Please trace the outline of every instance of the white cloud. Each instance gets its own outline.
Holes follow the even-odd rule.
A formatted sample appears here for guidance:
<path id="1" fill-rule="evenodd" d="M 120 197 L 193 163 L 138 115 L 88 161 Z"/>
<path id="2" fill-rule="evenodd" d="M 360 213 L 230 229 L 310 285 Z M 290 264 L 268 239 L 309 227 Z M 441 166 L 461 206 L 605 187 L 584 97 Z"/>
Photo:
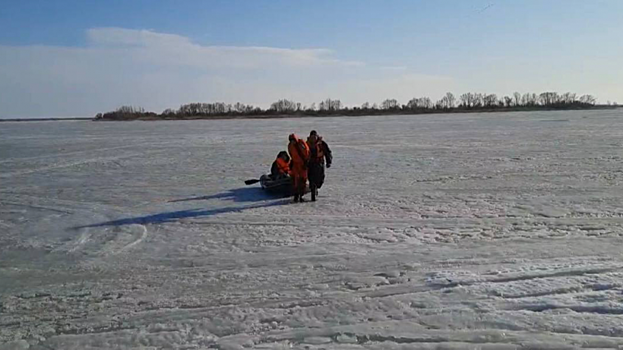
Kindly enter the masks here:
<path id="1" fill-rule="evenodd" d="M 404 66 L 381 66 L 380 69 L 390 71 L 406 71 L 408 68 Z"/>
<path id="2" fill-rule="evenodd" d="M 145 30 L 134 30 L 119 28 L 96 28 L 87 31 L 90 47 L 131 52 L 135 58 L 146 62 L 177 65 L 187 65 L 199 68 L 217 68 L 228 67 L 253 69 L 265 67 L 269 65 L 283 65 L 297 67 L 332 64 L 336 65 L 359 66 L 364 64 L 360 62 L 344 61 L 332 57 L 332 52 L 327 49 L 295 49 L 264 47 L 214 46 L 204 46 L 194 43 L 188 38 L 178 35 L 166 34 Z"/>
<path id="3" fill-rule="evenodd" d="M 329 49 L 298 49 L 262 47 L 216 46 L 199 45 L 186 37 L 147 30 L 134 30 L 118 28 L 96 28 L 87 31 L 87 45 L 83 47 L 35 46 L 0 46 L 0 117 L 15 117 L 89 115 L 115 108 L 123 104 L 139 105 L 156 112 L 188 102 L 201 101 L 244 102 L 264 106 L 278 98 L 292 98 L 307 104 L 328 97 L 339 98 L 349 104 L 359 104 L 366 101 L 378 102 L 387 97 L 406 99 L 416 95 L 428 95 L 434 98 L 453 87 L 453 80 L 449 78 L 410 74 L 406 69 L 372 67 L 361 62 L 340 59 Z"/>
<path id="4" fill-rule="evenodd" d="M 185 37 L 173 34 L 158 33 L 150 30 L 136 30 L 120 28 L 95 28 L 87 30 L 87 37 L 90 45 L 95 46 L 109 46 L 113 47 L 124 46 L 142 47 L 157 46 L 175 46 L 192 45 L 191 40 Z"/>

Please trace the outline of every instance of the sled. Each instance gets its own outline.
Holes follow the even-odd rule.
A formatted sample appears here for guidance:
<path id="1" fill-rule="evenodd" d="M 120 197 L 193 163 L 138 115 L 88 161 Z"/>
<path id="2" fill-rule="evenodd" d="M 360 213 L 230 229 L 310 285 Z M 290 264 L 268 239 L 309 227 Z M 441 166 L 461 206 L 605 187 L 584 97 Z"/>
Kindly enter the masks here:
<path id="1" fill-rule="evenodd" d="M 259 182 L 263 190 L 270 194 L 275 195 L 287 197 L 292 195 L 292 188 L 293 186 L 291 177 L 284 177 L 277 179 L 273 179 L 270 175 L 266 174 L 257 179 L 252 179 L 244 181 L 246 185 L 251 185 Z M 309 193 L 310 191 L 309 186 L 306 186 L 305 193 Z"/>

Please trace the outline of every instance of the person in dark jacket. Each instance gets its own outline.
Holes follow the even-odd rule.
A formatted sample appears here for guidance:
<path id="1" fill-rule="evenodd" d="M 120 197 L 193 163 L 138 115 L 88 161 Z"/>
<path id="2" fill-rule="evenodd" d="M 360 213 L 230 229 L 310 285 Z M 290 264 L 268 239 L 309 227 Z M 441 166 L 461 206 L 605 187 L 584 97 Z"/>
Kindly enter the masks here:
<path id="1" fill-rule="evenodd" d="M 307 140 L 307 143 L 310 150 L 310 157 L 308 169 L 308 179 L 309 179 L 312 201 L 315 201 L 319 190 L 323 185 L 325 178 L 325 167 L 330 168 L 333 160 L 332 153 L 328 145 L 318 134 L 315 130 L 312 130 Z"/>

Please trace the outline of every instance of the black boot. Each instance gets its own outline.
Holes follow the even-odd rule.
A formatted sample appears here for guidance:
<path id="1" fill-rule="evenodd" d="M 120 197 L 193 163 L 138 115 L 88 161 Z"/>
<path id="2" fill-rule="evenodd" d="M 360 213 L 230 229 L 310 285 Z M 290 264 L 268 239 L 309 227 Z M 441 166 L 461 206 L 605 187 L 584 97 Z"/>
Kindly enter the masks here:
<path id="1" fill-rule="evenodd" d="M 300 201 L 300 197 L 297 193 L 297 195 L 294 195 L 294 203 L 298 203 Z"/>

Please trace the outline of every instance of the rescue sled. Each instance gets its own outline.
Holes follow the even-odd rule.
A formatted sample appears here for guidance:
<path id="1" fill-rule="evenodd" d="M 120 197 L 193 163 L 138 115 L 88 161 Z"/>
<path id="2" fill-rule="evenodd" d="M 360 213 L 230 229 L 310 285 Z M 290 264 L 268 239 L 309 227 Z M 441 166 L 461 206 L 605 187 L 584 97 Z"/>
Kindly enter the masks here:
<path id="1" fill-rule="evenodd" d="M 275 194 L 282 194 L 286 196 L 290 195 L 292 188 L 292 180 L 290 177 L 286 177 L 274 180 L 270 175 L 265 174 L 260 177 L 260 184 L 263 189 L 268 192 Z"/>
<path id="2" fill-rule="evenodd" d="M 262 189 L 272 194 L 279 195 L 288 196 L 292 195 L 292 180 L 290 177 L 286 177 L 274 180 L 270 175 L 266 174 L 260 177 L 259 181 Z M 310 187 L 306 186 L 305 193 L 309 193 L 309 188 Z"/>

